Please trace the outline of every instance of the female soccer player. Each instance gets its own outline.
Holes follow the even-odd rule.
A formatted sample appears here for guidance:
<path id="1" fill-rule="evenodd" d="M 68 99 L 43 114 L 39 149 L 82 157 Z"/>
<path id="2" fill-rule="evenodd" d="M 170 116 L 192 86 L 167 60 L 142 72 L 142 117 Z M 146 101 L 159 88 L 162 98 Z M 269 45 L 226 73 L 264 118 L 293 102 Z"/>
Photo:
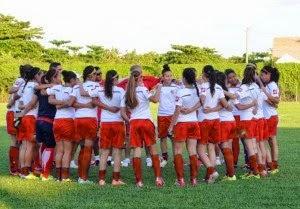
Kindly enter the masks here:
<path id="1" fill-rule="evenodd" d="M 177 178 L 175 184 L 180 187 L 185 187 L 184 172 L 184 164 L 182 155 L 183 151 L 183 145 L 186 144 L 189 155 L 190 163 L 190 181 L 192 186 L 196 186 L 197 184 L 198 169 L 197 166 L 197 149 L 196 151 L 197 142 L 200 138 L 200 129 L 198 123 L 196 110 L 200 107 L 200 95 L 198 87 L 196 81 L 196 70 L 193 68 L 185 68 L 182 74 L 183 80 L 184 88 L 178 90 L 176 97 L 176 108 L 169 129 L 169 133 L 174 132 L 173 144 L 174 142 L 174 164 Z M 181 113 L 181 108 L 189 108 L 192 110 L 187 114 Z"/>
<path id="2" fill-rule="evenodd" d="M 41 69 L 33 67 L 26 73 L 25 78 L 25 82 L 20 88 L 17 94 L 20 98 L 19 103 L 19 109 L 22 111 L 21 116 L 21 120 L 20 124 L 18 128 L 17 138 L 22 143 L 20 147 L 19 159 L 21 171 L 20 172 L 20 177 L 27 179 L 36 179 L 37 177 L 30 172 L 31 165 L 32 163 L 35 144 L 35 136 L 34 138 L 36 127 L 36 119 L 38 107 L 37 109 L 36 104 L 36 100 L 34 99 L 35 89 L 38 84 L 40 80 L 41 74 L 39 74 L 40 70 Z"/>
<path id="3" fill-rule="evenodd" d="M 248 64 L 244 71 L 244 75 L 240 89 L 237 91 L 237 95 L 238 101 L 236 105 L 240 112 L 240 125 L 242 132 L 242 136 L 244 140 L 246 146 L 250 167 L 250 172 L 241 177 L 244 178 L 260 178 L 258 171 L 257 156 L 256 158 L 257 148 L 255 136 L 255 130 L 256 126 L 254 120 L 253 121 L 254 116 L 255 108 L 257 108 L 257 101 L 254 93 L 255 93 L 256 84 L 255 81 L 255 74 L 256 66 L 252 64 Z"/>
<path id="4" fill-rule="evenodd" d="M 172 74 L 171 70 L 167 64 L 163 66 L 162 75 L 162 86 L 159 100 L 157 124 L 158 126 L 158 138 L 160 138 L 160 145 L 162 154 L 162 158 L 161 167 L 163 167 L 167 164 L 168 156 L 167 139 L 168 133 L 168 129 L 171 123 L 172 117 L 174 113 L 175 109 L 175 100 L 177 92 L 179 88 L 176 84 L 171 81 L 173 81 Z"/>
<path id="5" fill-rule="evenodd" d="M 15 100 L 16 93 L 18 92 L 20 88 L 25 82 L 25 78 L 26 72 L 32 68 L 32 66 L 30 65 L 21 65 L 19 69 L 20 71 L 20 77 L 16 79 L 14 83 L 10 89 L 9 88 L 10 99 L 8 104 L 7 107 L 8 108 L 6 116 L 7 130 L 7 132 L 11 139 L 11 143 L 9 151 L 9 170 L 10 174 L 14 176 L 18 175 L 19 163 L 19 145 L 17 139 L 17 130 L 14 123 L 15 117 L 20 111 L 18 107 L 18 100 L 20 99 Z"/>
<path id="6" fill-rule="evenodd" d="M 207 168 L 207 174 L 205 180 L 209 183 L 213 183 L 217 179 L 219 175 L 215 168 L 216 157 L 215 152 L 215 145 L 218 144 L 220 137 L 220 118 L 218 112 L 222 106 L 226 109 L 231 109 L 227 102 L 224 95 L 222 88 L 216 84 L 216 73 L 214 69 L 211 65 L 206 65 L 203 69 L 202 74 L 202 78 L 204 82 L 201 85 L 201 93 L 203 106 L 200 110 L 198 114 L 198 119 L 200 122 L 201 135 L 201 139 L 198 145 L 198 153 L 202 161 Z M 206 147 L 208 151 L 209 160 L 206 155 Z M 221 102 L 221 106 L 219 105 Z"/>
<path id="7" fill-rule="evenodd" d="M 120 173 L 121 161 L 121 152 L 124 145 L 125 139 L 125 124 L 121 116 L 120 111 L 114 112 L 109 111 L 104 109 L 101 113 L 101 120 L 100 131 L 101 135 L 100 140 L 100 150 L 101 156 L 100 156 L 99 179 L 99 185 L 103 187 L 106 183 L 105 180 L 107 161 L 109 155 L 112 148 L 112 152 L 114 161 L 113 176 L 112 185 L 115 186 L 123 185 L 125 184 L 121 179 Z M 104 84 L 104 88 L 101 87 L 97 92 L 90 92 L 90 96 L 94 98 L 96 97 L 96 100 L 93 100 L 95 105 L 103 107 L 102 103 L 107 106 L 115 107 L 120 110 L 121 106 L 121 102 L 124 98 L 125 93 L 123 89 L 117 86 L 119 76 L 115 70 L 109 70 L 106 74 L 106 76 Z M 99 105 L 99 99 L 102 102 Z"/>
<path id="8" fill-rule="evenodd" d="M 53 124 L 53 128 L 54 136 L 56 143 L 55 157 L 55 161 L 58 179 L 59 180 L 61 179 L 62 182 L 67 182 L 71 181 L 69 177 L 71 172 L 69 171 L 73 144 L 75 140 L 74 121 L 75 110 L 72 106 L 74 102 L 74 97 L 72 97 L 73 88 L 77 83 L 77 77 L 75 73 L 71 71 L 65 71 L 65 70 L 61 72 L 63 78 L 64 84 L 60 84 L 56 85 L 46 90 L 49 96 L 49 103 L 56 106 L 57 112 L 56 110 L 55 118 Z"/>
<path id="9" fill-rule="evenodd" d="M 150 152 L 153 164 L 154 174 L 156 178 L 155 182 L 157 187 L 160 187 L 164 185 L 164 182 L 162 178 L 160 164 L 160 160 L 155 147 L 156 140 L 155 133 L 155 128 L 153 122 L 151 121 L 150 106 L 150 102 L 158 102 L 159 96 L 161 89 L 161 85 L 158 85 L 155 95 L 151 95 L 146 87 L 142 86 L 142 78 L 141 73 L 142 69 L 140 65 L 135 65 L 131 67 L 131 74 L 128 82 L 127 89 L 125 94 L 125 98 L 122 103 L 122 117 L 129 123 L 129 119 L 126 114 L 126 108 L 131 112 L 130 121 L 130 144 L 134 151 L 134 156 L 132 161 L 136 182 L 136 187 L 143 187 L 142 177 L 141 160 L 141 147 L 144 145 L 149 147 Z"/>
<path id="10" fill-rule="evenodd" d="M 279 77 L 280 75 L 277 69 L 273 67 L 269 66 L 266 66 L 262 69 L 261 74 L 261 79 L 264 85 L 261 84 L 261 88 L 267 97 L 267 98 L 263 103 L 263 112 L 266 119 L 268 130 L 268 138 L 271 149 L 272 164 L 271 167 L 273 169 L 272 173 L 277 173 L 278 171 L 278 147 L 277 140 L 276 136 L 277 136 L 278 114 L 276 108 L 278 106 L 280 99 L 280 94 L 278 86 Z"/>
<path id="11" fill-rule="evenodd" d="M 225 108 L 223 108 L 219 111 L 220 121 L 220 138 L 219 143 L 225 160 L 226 166 L 226 176 L 224 176 L 223 180 L 227 180 L 232 181 L 236 180 L 234 165 L 234 160 L 232 150 L 232 141 L 234 137 L 235 133 L 236 124 L 232 111 Z M 234 107 L 233 100 L 236 99 L 235 95 L 228 93 L 228 89 L 226 83 L 226 75 L 222 72 L 217 72 L 217 84 L 222 87 L 223 90 L 225 95 L 226 95 L 225 98 L 229 104 L 232 109 L 233 105 Z"/>

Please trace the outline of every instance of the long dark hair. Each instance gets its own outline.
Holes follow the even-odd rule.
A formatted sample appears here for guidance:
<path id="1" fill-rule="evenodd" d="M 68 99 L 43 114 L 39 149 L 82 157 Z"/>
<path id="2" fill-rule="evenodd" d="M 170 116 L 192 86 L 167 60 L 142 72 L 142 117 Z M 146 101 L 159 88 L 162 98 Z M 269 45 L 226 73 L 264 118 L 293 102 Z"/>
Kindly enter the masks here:
<path id="1" fill-rule="evenodd" d="M 184 69 L 182 75 L 186 82 L 191 85 L 194 85 L 195 89 L 196 87 L 197 96 L 200 97 L 200 95 L 196 80 L 196 69 L 191 67 L 189 67 Z"/>
<path id="2" fill-rule="evenodd" d="M 86 69 L 84 69 L 82 77 L 83 77 L 83 81 L 85 82 L 90 74 L 92 74 L 92 73 L 95 69 L 95 67 L 91 65 L 88 66 L 84 68 Z"/>
<path id="3" fill-rule="evenodd" d="M 216 74 L 214 69 L 213 66 L 209 65 L 206 65 L 205 67 L 204 65 L 203 72 L 206 76 L 208 79 L 210 85 L 209 89 L 210 87 L 210 92 L 212 96 L 214 95 L 215 91 L 216 78 Z"/>
<path id="4" fill-rule="evenodd" d="M 113 87 L 114 79 L 117 78 L 118 74 L 117 76 L 117 71 L 113 70 L 109 70 L 108 72 L 107 70 L 104 86 L 104 92 L 106 97 L 111 99 L 113 95 Z"/>
<path id="5" fill-rule="evenodd" d="M 63 81 L 66 83 L 70 83 L 71 79 L 77 79 L 77 75 L 72 71 L 63 70 L 62 73 L 61 71 L 63 77 Z"/>
<path id="6" fill-rule="evenodd" d="M 26 73 L 25 71 L 26 74 L 25 75 L 25 84 L 22 91 L 24 91 L 24 90 L 26 87 L 29 81 L 34 79 L 36 75 L 40 72 L 40 68 L 36 67 L 32 67 L 30 68 L 32 69 L 28 68 Z"/>
<path id="7" fill-rule="evenodd" d="M 270 82 L 273 81 L 276 83 L 278 83 L 280 76 L 280 74 L 277 68 L 270 66 L 266 65 L 268 66 L 264 66 L 261 71 L 262 72 L 267 72 L 271 74 L 270 78 Z"/>
<path id="8" fill-rule="evenodd" d="M 228 91 L 228 89 L 226 85 L 226 74 L 222 72 L 218 71 L 217 73 L 216 71 L 216 83 L 221 86 L 223 90 Z M 226 100 L 228 101 L 230 98 L 227 96 L 225 96 Z"/>
<path id="9" fill-rule="evenodd" d="M 41 79 L 41 83 L 43 84 L 47 84 L 52 83 L 53 78 L 55 78 L 58 74 L 59 72 L 55 69 L 52 68 L 46 72 L 47 73 L 43 75 Z"/>
<path id="10" fill-rule="evenodd" d="M 138 106 L 138 102 L 136 94 L 136 88 L 138 80 L 138 79 L 141 74 L 139 71 L 135 70 L 133 70 L 129 78 L 125 95 L 125 101 L 126 107 L 131 108 L 129 109 L 133 109 Z"/>
<path id="11" fill-rule="evenodd" d="M 248 64 L 245 69 L 244 72 L 243 78 L 242 80 L 242 84 L 246 84 L 249 85 L 253 83 L 254 81 L 255 83 L 255 76 L 256 66 L 251 64 Z"/>

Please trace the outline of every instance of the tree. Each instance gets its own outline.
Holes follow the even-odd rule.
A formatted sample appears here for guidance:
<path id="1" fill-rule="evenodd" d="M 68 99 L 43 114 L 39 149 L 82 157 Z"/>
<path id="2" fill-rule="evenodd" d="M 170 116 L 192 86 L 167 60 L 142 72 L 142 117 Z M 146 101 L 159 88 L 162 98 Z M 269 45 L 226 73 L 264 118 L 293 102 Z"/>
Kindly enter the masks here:
<path id="1" fill-rule="evenodd" d="M 92 60 L 94 61 L 101 61 L 104 55 L 105 51 L 104 47 L 103 46 L 95 45 L 87 45 L 88 49 L 87 54 L 86 54 L 88 58 L 94 59 Z"/>
<path id="2" fill-rule="evenodd" d="M 79 46 L 67 46 L 68 49 L 72 51 L 73 55 L 78 55 L 79 50 L 83 48 Z"/>
<path id="3" fill-rule="evenodd" d="M 50 41 L 50 43 L 54 45 L 58 48 L 60 48 L 64 45 L 72 42 L 68 40 L 55 40 L 57 39 Z"/>

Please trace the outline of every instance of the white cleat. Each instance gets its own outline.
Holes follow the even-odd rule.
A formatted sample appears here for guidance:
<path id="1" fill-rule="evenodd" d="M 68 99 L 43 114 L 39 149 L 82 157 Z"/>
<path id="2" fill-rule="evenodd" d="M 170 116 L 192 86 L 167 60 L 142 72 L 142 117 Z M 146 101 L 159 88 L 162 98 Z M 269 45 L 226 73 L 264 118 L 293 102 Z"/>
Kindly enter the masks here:
<path id="1" fill-rule="evenodd" d="M 221 165 L 222 163 L 220 157 L 216 157 L 216 165 Z"/>
<path id="2" fill-rule="evenodd" d="M 78 178 L 78 183 L 81 184 L 93 184 L 93 182 L 88 180 L 83 180 L 85 179 Z"/>
<path id="3" fill-rule="evenodd" d="M 126 158 L 122 161 L 121 162 L 122 167 L 128 167 L 130 164 L 130 159 L 128 158 Z"/>
<path id="4" fill-rule="evenodd" d="M 167 161 L 163 159 L 162 160 L 160 163 L 160 167 L 162 168 L 166 166 L 167 165 Z"/>
<path id="5" fill-rule="evenodd" d="M 76 164 L 74 160 L 73 159 L 70 163 L 70 168 L 77 169 L 78 169 L 78 165 Z"/>

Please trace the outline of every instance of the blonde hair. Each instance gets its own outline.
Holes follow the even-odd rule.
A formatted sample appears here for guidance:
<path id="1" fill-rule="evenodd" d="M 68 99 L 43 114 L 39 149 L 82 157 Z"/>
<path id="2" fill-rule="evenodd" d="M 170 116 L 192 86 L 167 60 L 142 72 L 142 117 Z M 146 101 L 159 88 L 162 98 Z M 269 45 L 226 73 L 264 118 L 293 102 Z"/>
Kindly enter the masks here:
<path id="1" fill-rule="evenodd" d="M 138 102 L 136 94 L 136 89 L 139 77 L 141 74 L 142 73 L 138 70 L 132 70 L 131 69 L 132 69 L 133 65 L 130 70 L 132 71 L 131 72 L 130 78 L 129 78 L 125 95 L 125 104 L 129 109 L 133 109 L 138 106 Z"/>

